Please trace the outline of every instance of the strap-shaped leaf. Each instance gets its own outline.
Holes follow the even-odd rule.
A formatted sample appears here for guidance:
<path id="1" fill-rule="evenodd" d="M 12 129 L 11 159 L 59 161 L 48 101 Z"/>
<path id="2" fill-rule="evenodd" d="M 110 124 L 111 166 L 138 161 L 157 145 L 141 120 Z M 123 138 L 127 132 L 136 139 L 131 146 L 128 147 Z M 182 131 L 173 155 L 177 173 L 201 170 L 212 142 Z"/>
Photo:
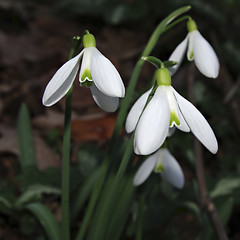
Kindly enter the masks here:
<path id="1" fill-rule="evenodd" d="M 18 125 L 17 123 L 18 129 L 18 138 L 20 155 L 20 159 L 21 167 L 23 172 L 28 167 L 35 167 L 36 165 L 35 154 L 33 141 L 32 134 L 29 112 L 26 105 L 22 103 L 18 117 Z"/>
<path id="2" fill-rule="evenodd" d="M 60 189 L 55 187 L 43 185 L 32 185 L 19 197 L 15 204 L 15 207 L 19 209 L 23 207 L 24 204 L 35 201 L 40 199 L 43 193 L 47 194 L 51 194 L 60 195 L 61 193 Z"/>
<path id="3" fill-rule="evenodd" d="M 32 203 L 25 206 L 25 208 L 31 212 L 38 220 L 42 226 L 49 240 L 60 240 L 61 238 L 60 232 L 60 228 L 58 223 L 56 219 L 49 209 L 45 206 L 40 203 Z"/>
<path id="4" fill-rule="evenodd" d="M 71 207 L 71 212 L 70 217 L 71 215 L 71 221 L 74 221 L 81 209 L 84 204 L 90 195 L 95 184 L 98 178 L 100 173 L 100 169 L 97 169 L 88 177 L 82 187 L 79 188 L 74 197 L 70 207 Z"/>

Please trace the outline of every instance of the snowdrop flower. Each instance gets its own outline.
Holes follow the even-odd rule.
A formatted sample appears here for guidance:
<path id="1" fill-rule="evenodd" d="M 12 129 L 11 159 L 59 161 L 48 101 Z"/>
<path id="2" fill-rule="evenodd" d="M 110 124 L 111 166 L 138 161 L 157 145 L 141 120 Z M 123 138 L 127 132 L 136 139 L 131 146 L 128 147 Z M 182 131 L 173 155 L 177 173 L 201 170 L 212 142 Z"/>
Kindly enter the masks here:
<path id="1" fill-rule="evenodd" d="M 134 178 L 133 182 L 134 186 L 137 186 L 141 184 L 150 176 L 151 172 L 159 173 L 162 178 L 166 181 L 170 183 L 175 187 L 181 189 L 184 185 L 184 176 L 181 168 L 179 164 L 166 148 L 161 148 L 155 153 L 148 157 L 142 164 L 138 170 Z"/>
<path id="2" fill-rule="evenodd" d="M 143 155 L 148 155 L 159 149 L 164 142 L 169 132 L 169 128 L 175 127 L 185 132 L 191 131 L 208 150 L 214 154 L 218 151 L 218 144 L 213 131 L 206 120 L 196 107 L 180 95 L 171 85 L 171 78 L 169 70 L 166 68 L 161 68 L 156 71 L 157 86 L 158 86 L 152 98 L 144 110 L 144 107 L 151 90 L 143 94 L 136 102 L 131 109 L 127 117 L 125 127 L 127 132 L 129 133 L 135 130 L 134 143 L 134 150 L 136 154 Z"/>
<path id="3" fill-rule="evenodd" d="M 217 78 L 219 71 L 219 61 L 217 56 L 211 45 L 208 42 L 201 34 L 198 30 L 195 22 L 192 19 L 187 22 L 188 33 L 187 37 L 179 44 L 172 54 L 169 59 L 170 60 L 178 62 L 178 64 L 174 66 L 169 69 L 172 75 L 176 72 L 180 65 L 182 61 L 188 45 L 187 56 L 188 60 L 190 61 L 194 60 L 195 63 L 200 72 L 207 77 L 212 78 Z"/>
<path id="4" fill-rule="evenodd" d="M 118 72 L 111 62 L 104 56 L 100 52 L 96 47 L 96 42 L 94 36 L 88 33 L 83 36 L 83 43 L 84 49 L 76 56 L 65 63 L 55 74 L 48 84 L 45 90 L 42 101 L 43 105 L 50 106 L 54 104 L 64 97 L 71 87 L 76 76 L 80 66 L 80 61 L 82 57 L 82 62 L 80 70 L 79 77 L 80 85 L 90 87 L 93 98 L 99 107 L 108 112 L 113 112 L 117 109 L 119 102 L 119 97 L 124 97 L 125 93 L 125 89 L 121 78 Z"/>

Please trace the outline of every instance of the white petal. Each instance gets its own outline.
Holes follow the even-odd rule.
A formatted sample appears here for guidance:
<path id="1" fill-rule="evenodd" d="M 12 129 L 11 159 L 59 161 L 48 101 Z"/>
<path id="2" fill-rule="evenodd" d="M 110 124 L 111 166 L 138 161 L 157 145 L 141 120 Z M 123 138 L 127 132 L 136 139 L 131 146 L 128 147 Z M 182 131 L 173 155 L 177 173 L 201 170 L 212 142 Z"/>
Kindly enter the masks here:
<path id="1" fill-rule="evenodd" d="M 150 89 L 142 95 L 141 96 L 134 104 L 131 109 L 127 117 L 125 127 L 127 133 L 133 132 L 137 124 L 139 118 L 147 101 L 149 95 L 152 89 Z"/>
<path id="2" fill-rule="evenodd" d="M 72 85 L 73 82 L 75 78 L 79 67 L 79 63 L 81 56 L 83 53 L 83 51 L 75 57 L 66 62 L 55 74 L 50 81 L 47 86 L 44 93 L 42 100 L 43 105 L 48 106 L 50 106 L 54 104 L 62 98 L 68 91 Z"/>
<path id="3" fill-rule="evenodd" d="M 168 133 L 169 126 L 170 120 L 170 112 L 167 100 L 165 86 L 159 86 L 156 91 L 153 97 L 147 106 L 142 115 L 140 119 L 136 128 L 134 142 L 134 148 L 137 149 L 138 154 L 145 155 L 151 154 L 159 148 L 163 143 Z"/>
<path id="4" fill-rule="evenodd" d="M 218 76 L 219 72 L 219 61 L 217 56 L 213 48 L 212 47 L 200 33 L 200 32 L 196 30 L 196 31 L 193 32 L 194 36 L 193 48 L 194 56 L 195 63 L 200 72 L 204 75 L 210 78 L 215 78 Z"/>
<path id="5" fill-rule="evenodd" d="M 192 61 L 195 57 L 193 48 L 194 38 L 194 32 L 196 31 L 191 31 L 193 32 L 189 32 L 188 35 L 188 44 L 187 57 L 189 61 Z"/>
<path id="6" fill-rule="evenodd" d="M 176 48 L 173 52 L 169 58 L 170 61 L 174 61 L 178 63 L 177 64 L 169 68 L 169 70 L 171 74 L 172 77 L 178 69 L 182 62 L 184 55 L 186 51 L 188 39 L 188 37 L 186 37 Z"/>
<path id="7" fill-rule="evenodd" d="M 90 67 L 92 78 L 97 88 L 106 95 L 113 97 L 124 97 L 125 95 L 125 88 L 123 84 L 122 80 L 118 72 L 112 63 L 104 56 L 94 47 L 91 47 L 91 62 Z"/>
<path id="8" fill-rule="evenodd" d="M 181 113 L 182 112 L 178 109 L 179 118 L 180 122 L 180 125 L 179 126 L 175 126 L 180 130 L 186 132 L 190 132 L 190 129 Z"/>
<path id="9" fill-rule="evenodd" d="M 162 164 L 164 168 L 164 172 L 160 172 L 161 175 L 163 179 L 169 182 L 174 186 L 181 189 L 184 185 L 184 176 L 181 168 L 179 164 L 176 160 L 170 153 L 167 148 L 164 149 L 160 149 L 161 151 L 159 155 L 159 157 L 162 161 Z"/>
<path id="10" fill-rule="evenodd" d="M 198 111 L 196 107 L 184 98 L 173 89 L 175 97 L 176 97 L 178 104 L 183 116 L 185 119 L 192 132 L 198 139 L 208 150 L 214 154 L 217 152 L 218 148 L 218 144 L 215 136 L 213 131 L 208 123 L 202 114 Z"/>
<path id="11" fill-rule="evenodd" d="M 145 160 L 141 165 L 136 174 L 133 181 L 134 186 L 137 186 L 143 183 L 149 176 L 153 170 L 155 166 L 157 160 L 158 154 L 157 152 L 156 152 Z"/>
<path id="12" fill-rule="evenodd" d="M 107 112 L 113 112 L 117 110 L 119 103 L 119 98 L 117 97 L 110 97 L 104 94 L 93 84 L 90 88 L 93 98 L 97 104 L 100 108 Z"/>

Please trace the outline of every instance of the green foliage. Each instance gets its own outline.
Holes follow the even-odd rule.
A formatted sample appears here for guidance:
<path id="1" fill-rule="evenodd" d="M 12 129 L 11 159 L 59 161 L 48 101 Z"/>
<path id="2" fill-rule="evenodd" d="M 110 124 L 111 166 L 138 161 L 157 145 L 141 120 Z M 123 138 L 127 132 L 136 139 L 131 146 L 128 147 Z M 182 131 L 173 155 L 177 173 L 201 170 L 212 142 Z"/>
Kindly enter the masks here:
<path id="1" fill-rule="evenodd" d="M 28 110 L 25 104 L 22 104 L 21 108 L 20 109 L 18 120 L 18 138 L 20 154 L 20 160 L 22 171 L 24 172 L 27 168 L 32 167 L 36 167 L 35 153 L 32 135 L 32 131 L 30 122 L 30 118 Z"/>
<path id="2" fill-rule="evenodd" d="M 39 203 L 32 203 L 25 206 L 25 208 L 33 214 L 38 220 L 39 221 L 46 232 L 46 236 L 47 235 L 49 240 L 57 240 L 61 239 L 60 230 L 58 222 L 57 223 L 56 219 L 49 210 L 48 208 L 43 205 Z"/>

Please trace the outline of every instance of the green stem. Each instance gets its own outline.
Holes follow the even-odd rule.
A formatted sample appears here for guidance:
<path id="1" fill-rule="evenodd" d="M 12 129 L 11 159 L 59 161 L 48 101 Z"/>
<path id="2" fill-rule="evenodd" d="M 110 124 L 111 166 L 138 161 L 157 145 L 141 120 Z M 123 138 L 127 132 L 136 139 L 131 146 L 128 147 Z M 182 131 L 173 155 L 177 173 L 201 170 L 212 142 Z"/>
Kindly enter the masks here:
<path id="1" fill-rule="evenodd" d="M 66 96 L 66 105 L 65 110 L 64 129 L 63 146 L 62 167 L 62 196 L 61 200 L 62 218 L 62 239 L 65 240 L 70 240 L 70 234 L 69 213 L 69 182 L 70 160 L 70 145 L 71 127 L 71 123 L 72 101 L 72 87 L 71 87 Z M 75 36 L 72 40 L 70 53 L 69 55 L 69 59 L 73 58 L 76 54 L 80 45 L 80 38 Z"/>
<path id="2" fill-rule="evenodd" d="M 100 177 L 97 182 L 91 195 L 90 201 L 87 208 L 80 230 L 77 235 L 76 240 L 82 240 L 85 235 L 89 221 L 92 215 L 94 209 L 102 188 L 104 181 L 107 168 L 108 164 L 107 163 L 108 161 L 106 157 L 101 167 L 101 172 Z"/>
<path id="3" fill-rule="evenodd" d="M 119 112 L 113 133 L 110 146 L 114 145 L 119 132 L 126 118 L 127 112 L 131 103 L 131 99 L 133 95 L 137 81 L 144 63 L 144 60 L 140 57 L 134 68 L 126 93 L 126 95 L 122 102 L 122 105 Z M 146 46 L 141 55 L 142 56 L 146 56 L 150 55 L 150 54 L 157 43 L 158 40 L 161 35 L 178 23 L 179 23 L 184 20 L 189 18 L 189 16 L 184 16 L 173 22 L 172 21 L 181 14 L 189 10 L 191 6 L 185 6 L 175 11 L 163 20 L 156 28 L 150 38 Z"/>
<path id="4" fill-rule="evenodd" d="M 142 231 L 143 217 L 144 207 L 145 193 L 143 193 L 140 198 L 138 205 L 137 219 L 136 222 L 136 240 L 142 240 Z"/>

